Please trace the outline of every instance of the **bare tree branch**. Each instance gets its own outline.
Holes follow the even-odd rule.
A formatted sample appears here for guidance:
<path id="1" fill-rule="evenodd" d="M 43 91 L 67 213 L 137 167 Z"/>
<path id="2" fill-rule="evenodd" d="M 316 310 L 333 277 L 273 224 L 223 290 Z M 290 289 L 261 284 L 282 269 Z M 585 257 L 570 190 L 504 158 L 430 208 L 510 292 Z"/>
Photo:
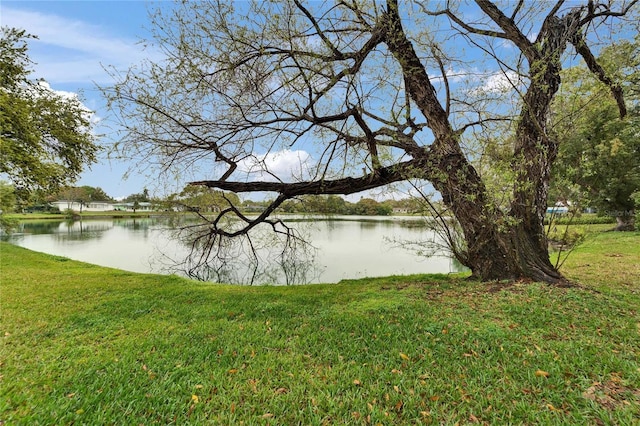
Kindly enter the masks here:
<path id="1" fill-rule="evenodd" d="M 512 41 L 523 53 L 530 61 L 534 61 L 537 55 L 533 45 L 515 24 L 513 20 L 509 18 L 492 2 L 488 0 L 475 0 L 479 7 L 505 32 L 501 36 L 501 37 Z"/>
<path id="2" fill-rule="evenodd" d="M 589 23 L 595 19 L 603 17 L 621 17 L 627 15 L 632 8 L 637 4 L 639 0 L 633 0 L 627 3 L 626 7 L 621 8 L 618 12 L 611 10 L 611 3 L 607 4 L 598 3 L 597 5 L 593 5 L 593 0 L 589 0 L 589 10 L 586 16 L 581 20 L 580 25 L 581 27 Z M 599 9 L 603 9 L 600 13 L 595 11 Z"/>
<path id="3" fill-rule="evenodd" d="M 583 58 L 587 66 L 592 73 L 597 76 L 599 80 L 609 87 L 614 98 L 618 106 L 620 117 L 623 118 L 627 115 L 627 111 L 622 88 L 619 84 L 613 81 L 598 62 L 586 43 L 583 36 L 580 32 L 576 32 L 570 42 L 575 46 L 576 50 Z"/>
<path id="4" fill-rule="evenodd" d="M 477 28 L 470 25 L 465 22 L 461 19 L 453 12 L 448 8 L 443 10 L 435 11 L 430 11 L 426 9 L 425 5 L 421 4 L 419 5 L 425 13 L 431 16 L 438 16 L 445 15 L 455 23 L 466 31 L 470 33 L 492 37 L 501 38 L 507 38 L 507 35 L 505 33 Z"/>
<path id="5" fill-rule="evenodd" d="M 252 192 L 259 191 L 276 192 L 287 198 L 308 194 L 337 194 L 346 195 L 377 188 L 396 182 L 403 181 L 410 177 L 416 177 L 425 172 L 427 166 L 424 159 L 414 159 L 391 166 L 381 167 L 372 173 L 356 178 L 350 177 L 334 180 L 328 180 L 288 183 L 259 181 L 253 182 L 205 181 L 190 182 L 190 185 L 199 185 L 236 192 Z"/>

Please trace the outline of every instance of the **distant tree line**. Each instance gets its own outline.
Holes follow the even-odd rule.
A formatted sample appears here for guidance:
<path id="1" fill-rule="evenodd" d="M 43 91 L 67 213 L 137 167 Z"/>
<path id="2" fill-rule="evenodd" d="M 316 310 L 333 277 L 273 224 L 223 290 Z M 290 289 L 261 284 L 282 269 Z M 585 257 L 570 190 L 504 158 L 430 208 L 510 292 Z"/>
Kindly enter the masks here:
<path id="1" fill-rule="evenodd" d="M 131 194 L 125 198 L 116 200 L 101 188 L 84 185 L 66 187 L 52 194 L 39 191 L 32 192 L 26 201 L 15 197 L 13 185 L 3 182 L 0 186 L 0 195 L 4 212 L 59 212 L 48 204 L 58 200 L 72 201 L 86 206 L 91 202 L 114 202 L 133 203 L 137 206 L 144 202 L 151 202 L 163 209 L 194 211 L 205 213 L 217 212 L 227 207 L 232 203 L 247 212 L 262 211 L 272 200 L 240 200 L 237 194 L 198 186 L 187 186 L 179 193 L 175 193 L 163 198 L 153 198 L 145 187 L 142 192 Z M 424 212 L 424 201 L 418 198 L 406 198 L 398 200 L 390 200 L 378 201 L 371 198 L 362 198 L 354 203 L 335 195 L 306 195 L 286 202 L 278 209 L 282 213 L 300 214 L 305 213 L 345 215 L 374 215 L 387 216 L 393 213 L 418 214 Z"/>
<path id="2" fill-rule="evenodd" d="M 370 198 L 361 198 L 357 203 L 352 203 L 337 195 L 305 195 L 296 199 L 288 200 L 282 204 L 279 210 L 286 213 L 312 213 L 325 214 L 348 215 L 374 215 L 385 216 L 390 215 L 394 212 L 394 208 L 401 208 L 405 210 L 404 204 L 396 201 L 390 200 L 380 202 Z M 406 207 L 406 212 L 410 212 L 409 207 Z"/>

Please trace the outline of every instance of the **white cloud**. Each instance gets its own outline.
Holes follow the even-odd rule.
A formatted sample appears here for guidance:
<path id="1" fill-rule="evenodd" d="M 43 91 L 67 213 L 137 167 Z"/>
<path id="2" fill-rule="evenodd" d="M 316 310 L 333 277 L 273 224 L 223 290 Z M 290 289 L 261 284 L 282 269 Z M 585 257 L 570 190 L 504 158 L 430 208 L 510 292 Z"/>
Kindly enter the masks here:
<path id="1" fill-rule="evenodd" d="M 93 126 L 97 125 L 100 121 L 100 118 L 96 115 L 94 111 L 87 107 L 80 99 L 77 93 L 53 89 L 48 82 L 44 81 L 39 81 L 38 84 L 44 89 L 52 93 L 53 95 L 64 99 L 71 100 L 78 103 L 80 107 L 84 112 L 85 117 L 91 124 Z"/>
<path id="2" fill-rule="evenodd" d="M 35 75 L 53 83 L 92 82 L 104 83 L 112 81 L 101 65 L 112 65 L 118 68 L 127 68 L 132 64 L 150 56 L 152 52 L 144 52 L 135 39 L 129 39 L 111 34 L 103 27 L 54 15 L 2 6 L 2 25 L 25 29 L 27 33 L 35 35 L 40 39 L 30 41 L 30 56 L 36 62 Z"/>
<path id="3" fill-rule="evenodd" d="M 53 89 L 47 81 L 38 81 L 37 84 L 40 87 L 29 86 L 25 87 L 25 93 L 34 99 L 38 98 L 53 99 L 61 99 L 72 102 L 78 106 L 82 112 L 83 117 L 89 124 L 89 131 L 95 135 L 94 130 L 101 120 L 97 114 L 83 103 L 77 93 Z"/>
<path id="4" fill-rule="evenodd" d="M 299 180 L 309 176 L 309 170 L 313 162 L 311 155 L 307 152 L 302 150 L 287 150 L 289 149 L 260 155 L 255 155 L 239 162 L 238 167 L 239 171 L 248 174 L 252 180 L 262 180 L 271 181 L 276 180 L 276 177 L 283 181 Z"/>
<path id="5" fill-rule="evenodd" d="M 507 92 L 511 90 L 515 87 L 520 86 L 522 82 L 520 76 L 516 73 L 512 71 L 508 71 L 504 73 L 496 73 L 488 76 L 484 84 L 480 90 L 484 92 Z"/>
<path id="6" fill-rule="evenodd" d="M 445 72 L 447 78 L 449 83 L 451 84 L 463 82 L 469 79 L 473 79 L 477 77 L 480 72 L 477 68 L 465 69 L 456 69 L 449 67 Z M 430 72 L 430 77 L 432 82 L 443 82 L 443 78 L 440 70 L 434 70 Z"/>

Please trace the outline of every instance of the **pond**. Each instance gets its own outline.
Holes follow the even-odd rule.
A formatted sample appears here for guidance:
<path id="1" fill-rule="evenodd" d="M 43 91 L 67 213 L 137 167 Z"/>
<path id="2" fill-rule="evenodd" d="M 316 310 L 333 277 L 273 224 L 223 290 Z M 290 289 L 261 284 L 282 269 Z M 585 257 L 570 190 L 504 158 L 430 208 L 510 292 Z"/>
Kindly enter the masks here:
<path id="1" fill-rule="evenodd" d="M 421 257 L 399 246 L 394 241 L 434 239 L 434 234 L 423 226 L 419 218 L 387 217 L 359 217 L 348 216 L 299 221 L 293 220 L 287 224 L 300 229 L 313 247 L 312 256 L 301 258 L 287 265 L 259 264 L 258 271 L 247 261 L 239 258 L 207 274 L 206 280 L 239 284 L 281 284 L 334 283 L 344 279 L 423 273 L 446 273 L 464 270 L 461 265 L 440 251 L 437 256 Z M 109 219 L 74 221 L 24 221 L 17 233 L 9 237 L 10 242 L 32 250 L 66 257 L 76 260 L 135 272 L 174 273 L 185 275 L 184 260 L 189 252 L 189 246 L 176 237 L 173 231 L 175 227 L 168 218 Z M 287 268 L 297 269 L 293 274 Z M 260 256 L 264 259 L 273 259 L 268 256 Z"/>

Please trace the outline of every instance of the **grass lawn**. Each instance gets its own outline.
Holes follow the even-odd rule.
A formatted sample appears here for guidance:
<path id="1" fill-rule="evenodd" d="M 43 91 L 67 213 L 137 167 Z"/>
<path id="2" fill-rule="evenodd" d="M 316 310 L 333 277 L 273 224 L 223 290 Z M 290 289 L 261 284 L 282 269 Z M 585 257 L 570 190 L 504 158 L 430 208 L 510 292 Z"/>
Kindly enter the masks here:
<path id="1" fill-rule="evenodd" d="M 582 283 L 582 287 L 562 288 L 533 283 L 471 283 L 462 277 L 428 275 L 347 281 L 338 284 L 291 287 L 239 287 L 193 282 L 177 277 L 137 274 L 85 264 L 0 243 L 1 283 L 0 424 L 303 424 L 545 424 L 640 425 L 640 233 L 601 233 L 590 237 L 563 265 L 565 275 Z"/>

